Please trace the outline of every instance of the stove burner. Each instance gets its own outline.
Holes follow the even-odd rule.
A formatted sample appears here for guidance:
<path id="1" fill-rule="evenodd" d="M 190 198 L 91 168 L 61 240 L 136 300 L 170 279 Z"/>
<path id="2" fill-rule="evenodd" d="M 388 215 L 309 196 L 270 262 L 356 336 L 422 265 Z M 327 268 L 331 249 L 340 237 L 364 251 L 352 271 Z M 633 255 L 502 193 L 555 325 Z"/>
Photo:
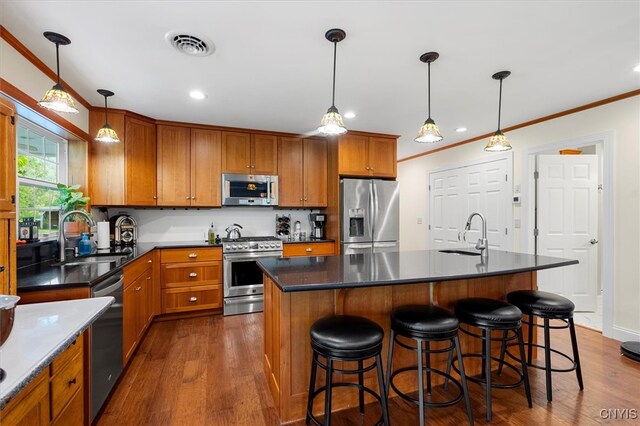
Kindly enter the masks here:
<path id="1" fill-rule="evenodd" d="M 282 242 L 275 237 L 269 236 L 254 236 L 250 237 L 245 237 L 234 239 L 222 238 L 223 245 L 223 253 L 263 252 L 282 252 Z"/>

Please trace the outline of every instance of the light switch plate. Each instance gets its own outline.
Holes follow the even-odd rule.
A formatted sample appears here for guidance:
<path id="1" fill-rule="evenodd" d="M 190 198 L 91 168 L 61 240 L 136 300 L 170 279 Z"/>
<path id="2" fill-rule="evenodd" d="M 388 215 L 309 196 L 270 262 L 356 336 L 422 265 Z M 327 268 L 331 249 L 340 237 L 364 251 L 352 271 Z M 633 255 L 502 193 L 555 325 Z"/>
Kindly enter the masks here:
<path id="1" fill-rule="evenodd" d="M 417 220 L 417 224 L 420 225 L 424 222 L 423 221 L 421 217 L 418 217 Z"/>

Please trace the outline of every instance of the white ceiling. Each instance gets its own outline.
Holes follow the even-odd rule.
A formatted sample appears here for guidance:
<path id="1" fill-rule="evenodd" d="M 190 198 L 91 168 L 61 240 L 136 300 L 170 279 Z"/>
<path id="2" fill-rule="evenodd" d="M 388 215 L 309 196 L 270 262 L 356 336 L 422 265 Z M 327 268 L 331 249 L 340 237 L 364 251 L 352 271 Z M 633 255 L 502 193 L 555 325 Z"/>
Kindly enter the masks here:
<path id="1" fill-rule="evenodd" d="M 401 135 L 398 151 L 399 158 L 496 130 L 498 83 L 490 78 L 494 72 L 505 69 L 513 71 L 504 84 L 503 128 L 511 125 L 639 88 L 640 74 L 632 70 L 640 61 L 640 1 L 514 1 L 396 2 L 298 1 L 211 2 L 183 1 L 1 1 L 0 22 L 51 68 L 55 67 L 54 46 L 41 35 L 45 31 L 57 31 L 71 38 L 73 44 L 61 48 L 62 77 L 94 106 L 102 102 L 95 89 L 106 88 L 116 92 L 109 105 L 162 119 L 304 133 L 315 129 L 331 101 L 332 45 L 323 38 L 327 28 L 342 27 L 348 35 L 338 46 L 336 105 L 342 114 L 353 109 L 358 117 L 345 121 L 348 128 Z M 432 65 L 432 115 L 446 138 L 444 142 L 426 146 L 412 142 L 426 115 L 426 65 L 417 60 L 424 51 L 439 51 L 441 58 Z M 184 56 L 170 48 L 163 38 L 170 29 L 205 35 L 216 44 L 215 54 L 202 58 Z M 209 94 L 206 100 L 197 102 L 188 97 L 189 90 L 197 88 Z M 465 133 L 454 132 L 459 125 L 470 129 Z"/>

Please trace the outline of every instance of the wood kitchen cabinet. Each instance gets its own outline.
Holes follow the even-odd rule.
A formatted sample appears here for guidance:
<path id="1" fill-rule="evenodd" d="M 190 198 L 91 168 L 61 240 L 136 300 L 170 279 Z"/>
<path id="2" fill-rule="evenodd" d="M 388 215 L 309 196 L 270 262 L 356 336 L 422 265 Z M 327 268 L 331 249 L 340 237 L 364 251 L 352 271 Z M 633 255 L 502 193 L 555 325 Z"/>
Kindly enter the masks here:
<path id="1" fill-rule="evenodd" d="M 0 175 L 0 212 L 15 212 L 16 202 L 16 138 L 15 109 L 14 105 L 9 101 L 0 97 L 0 150 L 1 154 Z"/>
<path id="2" fill-rule="evenodd" d="M 396 170 L 397 156 L 396 150 L 397 140 L 394 138 L 376 137 L 353 134 L 348 134 L 340 137 L 338 147 L 338 173 L 343 176 L 368 177 L 395 178 L 397 174 Z"/>
<path id="3" fill-rule="evenodd" d="M 157 130 L 158 138 L 157 142 L 158 148 L 157 175 L 158 205 L 165 206 L 204 206 L 213 207 L 221 205 L 221 132 L 217 131 L 198 129 L 191 129 L 187 127 L 159 125 Z"/>
<path id="4" fill-rule="evenodd" d="M 156 206 L 156 138 L 155 123 L 130 116 L 126 112 L 112 111 L 108 115 L 108 122 L 118 135 L 121 143 L 100 143 L 92 140 L 88 141 L 89 161 L 88 171 L 89 177 L 89 193 L 92 205 L 99 206 Z M 104 110 L 90 110 L 89 119 L 89 133 L 94 136 L 104 123 Z"/>
<path id="5" fill-rule="evenodd" d="M 254 134 L 234 132 L 222 132 L 222 173 L 250 174 L 255 175 L 276 175 L 278 171 L 278 138 L 274 135 Z"/>
<path id="6" fill-rule="evenodd" d="M 123 365 L 126 365 L 141 341 L 154 315 L 154 302 L 153 298 L 154 294 L 153 253 L 149 253 L 133 262 L 125 267 L 124 272 L 123 309 Z"/>
<path id="7" fill-rule="evenodd" d="M 325 140 L 317 138 L 290 138 L 280 137 L 278 145 L 279 205 L 283 207 L 327 207 L 327 145 Z"/>

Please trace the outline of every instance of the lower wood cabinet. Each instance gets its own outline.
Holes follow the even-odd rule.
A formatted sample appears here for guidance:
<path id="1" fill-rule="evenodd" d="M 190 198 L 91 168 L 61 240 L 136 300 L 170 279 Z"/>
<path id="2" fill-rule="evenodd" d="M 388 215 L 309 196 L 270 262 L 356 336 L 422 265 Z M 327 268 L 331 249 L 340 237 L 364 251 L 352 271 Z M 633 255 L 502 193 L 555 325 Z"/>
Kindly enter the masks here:
<path id="1" fill-rule="evenodd" d="M 310 242 L 308 243 L 285 243 L 283 249 L 283 257 L 320 256 L 327 256 L 334 255 L 335 251 L 333 242 Z"/>
<path id="2" fill-rule="evenodd" d="M 222 282 L 223 278 L 222 265 L 222 249 L 217 247 L 209 248 L 177 249 L 163 249 L 160 256 L 161 260 L 161 290 L 162 308 L 162 314 L 185 312 L 209 309 L 216 309 L 222 307 Z"/>
<path id="3" fill-rule="evenodd" d="M 155 293 L 153 287 L 154 283 L 153 276 L 153 254 L 149 253 L 124 268 L 123 313 L 123 365 L 126 365 L 140 342 L 154 315 L 154 311 L 153 307 L 154 303 L 153 297 Z"/>
<path id="4" fill-rule="evenodd" d="M 12 426 L 16 425 L 35 426 L 52 425 L 79 426 L 85 424 L 85 408 L 84 353 L 84 335 L 81 335 L 24 389 L 14 398 L 7 405 L 0 413 L 0 424 Z"/>

